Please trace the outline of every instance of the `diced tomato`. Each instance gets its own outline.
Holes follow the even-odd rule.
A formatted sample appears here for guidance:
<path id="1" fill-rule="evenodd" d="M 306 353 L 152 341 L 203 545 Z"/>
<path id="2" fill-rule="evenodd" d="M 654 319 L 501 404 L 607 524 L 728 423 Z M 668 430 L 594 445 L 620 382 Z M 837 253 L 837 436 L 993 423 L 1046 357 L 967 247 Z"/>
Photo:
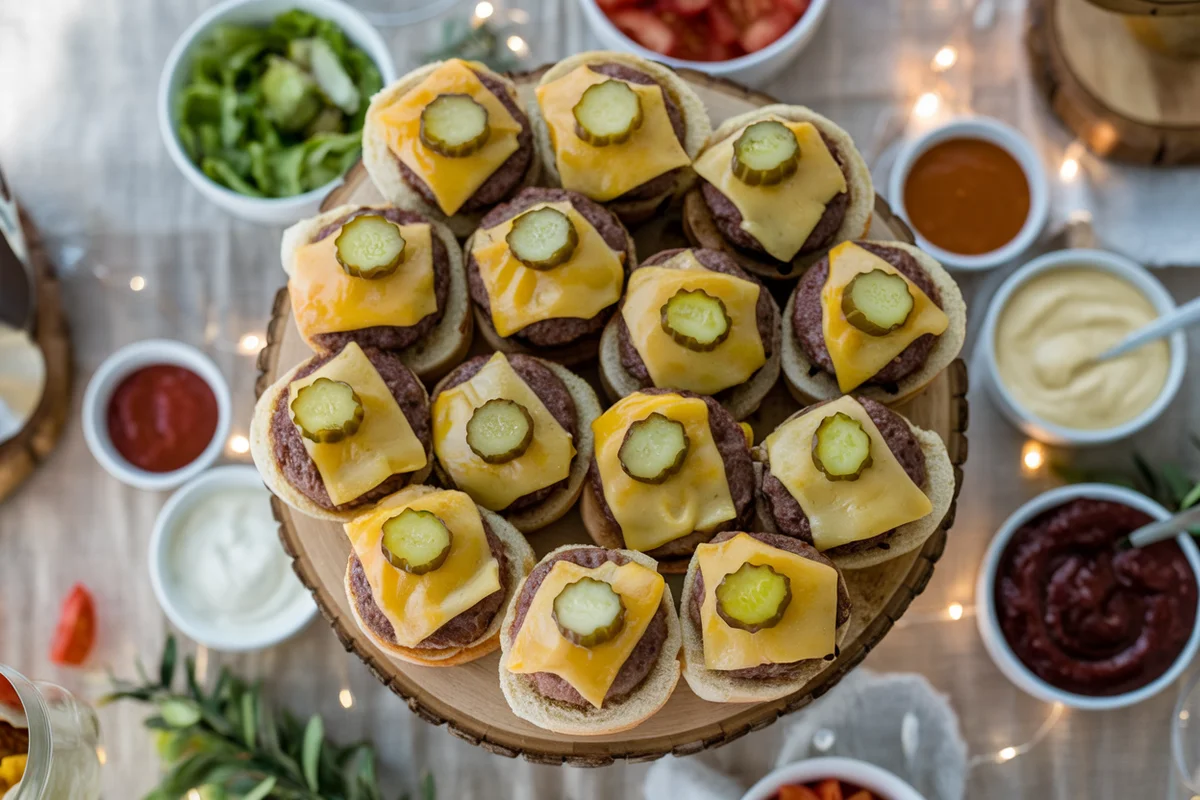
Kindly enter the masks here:
<path id="1" fill-rule="evenodd" d="M 7 678 L 0 676 L 0 706 L 6 706 L 12 708 L 21 708 L 22 704 L 13 686 Z"/>
<path id="2" fill-rule="evenodd" d="M 721 45 L 731 45 L 739 39 L 740 31 L 729 12 L 719 4 L 714 4 L 707 9 L 706 16 L 709 27 L 710 36 L 717 43 Z"/>
<path id="3" fill-rule="evenodd" d="M 84 662 L 93 647 L 96 629 L 96 617 L 93 599 L 87 589 L 81 584 L 76 584 L 71 590 L 64 601 L 54 636 L 50 657 L 52 662 L 61 665 L 78 665 Z"/>
<path id="4" fill-rule="evenodd" d="M 820 800 L 817 794 L 811 789 L 802 785 L 787 785 L 780 787 L 777 800 Z"/>
<path id="5" fill-rule="evenodd" d="M 739 31 L 751 22 L 749 11 L 747 7 L 748 0 L 724 0 L 724 6 L 735 26 Z"/>
<path id="6" fill-rule="evenodd" d="M 763 17 L 769 16 L 781 9 L 782 4 L 780 0 L 744 0 L 748 17 L 750 21 L 754 21 Z"/>
<path id="7" fill-rule="evenodd" d="M 872 794 L 866 790 L 861 790 L 850 796 L 847 800 L 876 800 Z"/>
<path id="8" fill-rule="evenodd" d="M 807 10 L 810 4 L 811 0 L 782 0 L 782 5 L 794 13 L 798 16 L 802 16 Z"/>
<path id="9" fill-rule="evenodd" d="M 677 37 L 669 25 L 653 12 L 640 9 L 622 9 L 610 15 L 610 19 L 621 31 L 646 48 L 665 55 L 672 55 L 677 45 Z"/>
<path id="10" fill-rule="evenodd" d="M 830 778 L 818 783 L 815 788 L 816 793 L 820 800 L 843 800 L 843 795 L 840 781 L 836 779 Z"/>
<path id="11" fill-rule="evenodd" d="M 779 38 L 790 29 L 797 19 L 788 12 L 780 10 L 769 16 L 758 19 L 751 23 L 743 32 L 740 38 L 741 45 L 748 52 L 755 52 L 767 46 Z"/>
<path id="12" fill-rule="evenodd" d="M 670 0 L 671 8 L 678 13 L 687 16 L 693 16 L 702 13 L 712 5 L 712 0 Z"/>

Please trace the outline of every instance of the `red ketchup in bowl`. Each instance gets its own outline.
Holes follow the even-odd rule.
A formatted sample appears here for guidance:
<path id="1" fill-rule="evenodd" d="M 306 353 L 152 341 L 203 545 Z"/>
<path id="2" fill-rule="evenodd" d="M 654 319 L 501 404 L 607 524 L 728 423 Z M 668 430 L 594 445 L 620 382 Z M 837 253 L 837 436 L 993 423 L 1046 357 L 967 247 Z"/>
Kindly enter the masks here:
<path id="1" fill-rule="evenodd" d="M 794 26 L 808 9 L 811 0 L 597 0 L 599 7 L 616 27 L 643 47 L 661 54 L 685 60 L 713 62 L 730 60 L 760 50 L 775 41 Z"/>
<path id="2" fill-rule="evenodd" d="M 159 364 L 141 368 L 128 375 L 118 384 L 109 401 L 106 417 L 108 433 L 116 450 L 133 466 L 146 471 L 160 473 L 169 472 L 185 467 L 201 455 L 212 440 L 218 424 L 218 410 L 216 396 L 205 380 L 189 369 L 177 365 Z"/>

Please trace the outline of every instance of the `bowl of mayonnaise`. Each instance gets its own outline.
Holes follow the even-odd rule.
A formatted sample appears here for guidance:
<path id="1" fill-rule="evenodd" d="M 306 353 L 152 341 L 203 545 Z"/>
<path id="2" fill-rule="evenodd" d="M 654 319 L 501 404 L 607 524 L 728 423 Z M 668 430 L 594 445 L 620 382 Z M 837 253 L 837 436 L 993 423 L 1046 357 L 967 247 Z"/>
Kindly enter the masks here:
<path id="1" fill-rule="evenodd" d="M 1145 269 L 1120 255 L 1098 250 L 1070 249 L 1044 254 L 1015 271 L 999 288 L 989 306 L 978 347 L 990 394 L 1003 414 L 1029 436 L 1050 444 L 1072 446 L 1098 445 L 1129 437 L 1155 420 L 1173 400 L 1183 380 L 1187 359 L 1185 333 L 1178 332 L 1118 357 L 1102 361 L 1096 358 L 1141 327 L 1177 308 L 1174 300 L 1164 286 Z"/>

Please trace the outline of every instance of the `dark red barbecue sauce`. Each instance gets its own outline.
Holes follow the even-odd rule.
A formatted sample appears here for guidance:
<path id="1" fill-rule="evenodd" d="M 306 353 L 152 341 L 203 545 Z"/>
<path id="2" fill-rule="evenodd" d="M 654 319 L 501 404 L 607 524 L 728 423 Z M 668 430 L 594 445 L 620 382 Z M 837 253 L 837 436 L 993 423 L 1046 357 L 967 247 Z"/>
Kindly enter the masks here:
<path id="1" fill-rule="evenodd" d="M 107 411 L 107 425 L 110 438 L 118 452 L 135 467 L 151 472 L 167 472 L 182 468 L 198 458 L 212 440 L 218 421 L 217 401 L 213 391 L 199 375 L 181 366 L 160 364 L 142 368 L 128 375 L 113 392 Z"/>

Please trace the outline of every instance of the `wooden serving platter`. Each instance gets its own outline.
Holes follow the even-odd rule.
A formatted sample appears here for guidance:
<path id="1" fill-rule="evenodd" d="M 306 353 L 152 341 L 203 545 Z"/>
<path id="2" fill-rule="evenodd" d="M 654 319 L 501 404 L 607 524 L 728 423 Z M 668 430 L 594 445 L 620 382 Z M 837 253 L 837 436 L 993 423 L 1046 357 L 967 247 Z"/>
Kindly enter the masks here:
<path id="1" fill-rule="evenodd" d="M 427 668 L 391 661 L 360 632 L 350 612 L 342 585 L 350 545 L 339 525 L 306 518 L 275 499 L 273 505 L 284 547 L 293 558 L 294 568 L 346 649 L 355 653 L 381 682 L 403 698 L 418 716 L 494 753 L 541 763 L 599 766 L 618 760 L 645 761 L 670 753 L 681 755 L 724 744 L 801 708 L 830 689 L 878 643 L 926 585 L 945 546 L 954 515 L 954 506 L 922 550 L 869 570 L 846 574 L 855 611 L 850 632 L 838 658 L 797 695 L 762 704 L 716 704 L 697 699 L 682 679 L 670 701 L 660 712 L 634 729 L 615 735 L 591 737 L 563 736 L 544 731 L 514 716 L 505 702 L 498 685 L 498 653 L 456 668 Z M 956 497 L 967 452 L 967 370 L 959 359 L 922 394 L 898 408 L 919 426 L 937 431 L 946 442 L 955 467 Z M 269 343 L 259 356 L 259 394 L 284 371 L 311 356 L 293 324 L 286 286 L 277 294 L 267 335 Z M 685 69 L 680 73 L 694 86 L 708 106 L 714 122 L 773 101 L 769 96 Z M 575 509 L 563 519 L 529 538 L 539 556 L 566 542 L 591 543 Z M 639 254 L 646 256 L 664 248 L 684 245 L 678 216 L 649 223 L 637 232 Z M 779 383 L 751 421 L 758 440 L 798 407 Z M 381 202 L 360 163 L 326 201 L 326 208 L 343 203 Z M 871 238 L 914 241 L 910 230 L 893 215 L 885 202 L 878 200 Z M 516 76 L 524 92 L 532 88 L 538 72 Z M 669 576 L 668 581 L 678 601 L 683 576 Z M 595 367 L 580 370 L 600 391 Z M 478 336 L 475 351 L 485 352 Z"/>

